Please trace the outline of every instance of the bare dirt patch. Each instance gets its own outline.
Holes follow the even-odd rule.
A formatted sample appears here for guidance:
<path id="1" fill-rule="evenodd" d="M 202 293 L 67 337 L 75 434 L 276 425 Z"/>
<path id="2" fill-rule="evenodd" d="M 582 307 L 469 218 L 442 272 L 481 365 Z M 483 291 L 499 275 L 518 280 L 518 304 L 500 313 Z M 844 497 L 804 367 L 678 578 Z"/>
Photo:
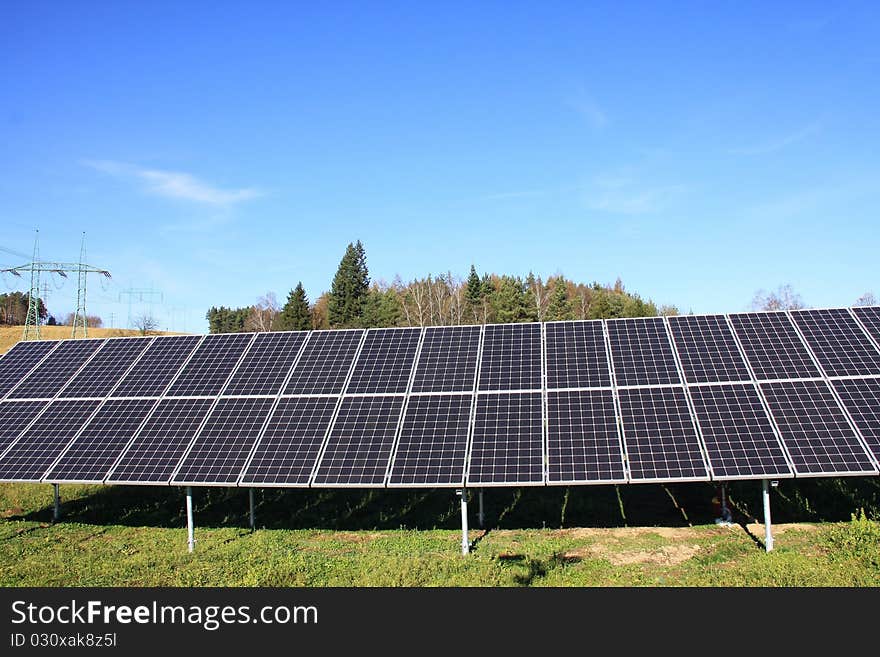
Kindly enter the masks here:
<path id="1" fill-rule="evenodd" d="M 676 544 L 649 550 L 627 550 L 619 552 L 602 545 L 595 545 L 568 551 L 563 554 L 563 558 L 572 560 L 587 558 L 600 558 L 608 561 L 613 565 L 655 564 L 662 565 L 674 565 L 679 564 L 695 556 L 701 550 L 700 546 L 689 544 Z"/>

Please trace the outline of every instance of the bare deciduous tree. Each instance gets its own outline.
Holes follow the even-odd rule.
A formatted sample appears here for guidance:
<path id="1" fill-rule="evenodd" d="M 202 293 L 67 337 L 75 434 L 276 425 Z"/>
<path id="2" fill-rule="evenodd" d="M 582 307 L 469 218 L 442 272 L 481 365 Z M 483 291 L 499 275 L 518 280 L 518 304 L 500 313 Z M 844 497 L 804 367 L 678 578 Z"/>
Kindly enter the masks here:
<path id="1" fill-rule="evenodd" d="M 270 331 L 276 318 L 280 311 L 280 307 L 273 292 L 268 292 L 263 296 L 258 298 L 256 304 L 252 307 L 245 324 L 245 329 L 249 331 L 260 332 Z"/>
<path id="2" fill-rule="evenodd" d="M 859 297 L 855 304 L 857 306 L 869 306 L 878 305 L 877 299 L 873 292 L 867 292 Z"/>
<path id="3" fill-rule="evenodd" d="M 159 328 L 159 322 L 151 315 L 145 313 L 134 318 L 133 322 L 134 328 L 138 330 L 141 335 L 148 335 L 150 332 L 155 331 Z"/>
<path id="4" fill-rule="evenodd" d="M 752 310 L 793 310 L 805 308 L 805 305 L 800 295 L 794 291 L 791 285 L 786 284 L 779 287 L 774 291 L 767 292 L 764 290 L 757 291 L 752 301 L 751 306 Z"/>

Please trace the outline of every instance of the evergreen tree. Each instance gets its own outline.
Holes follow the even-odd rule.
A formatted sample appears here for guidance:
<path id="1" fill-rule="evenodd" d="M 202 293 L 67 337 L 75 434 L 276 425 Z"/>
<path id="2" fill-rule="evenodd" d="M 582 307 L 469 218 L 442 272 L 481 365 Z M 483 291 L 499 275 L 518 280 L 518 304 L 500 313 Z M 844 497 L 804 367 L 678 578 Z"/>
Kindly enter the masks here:
<path id="1" fill-rule="evenodd" d="M 553 290 L 549 303 L 546 317 L 548 321 L 573 320 L 574 316 L 572 305 L 568 298 L 566 282 L 564 278 L 558 277 L 554 285 Z"/>
<path id="2" fill-rule="evenodd" d="M 483 288 L 481 280 L 474 266 L 472 264 L 466 286 L 465 296 L 467 303 L 473 307 L 478 306 L 483 295 Z"/>
<path id="3" fill-rule="evenodd" d="M 369 292 L 369 279 L 365 253 L 362 243 L 358 241 L 354 244 L 349 243 L 332 283 L 328 301 L 328 316 L 331 327 L 340 328 L 359 326 L 363 317 L 364 303 Z"/>
<path id="4" fill-rule="evenodd" d="M 274 330 L 308 330 L 312 328 L 312 321 L 309 304 L 304 288 L 300 281 L 297 285 L 289 294 L 287 300 L 284 306 L 275 321 Z"/>
<path id="5" fill-rule="evenodd" d="M 493 312 L 495 321 L 499 323 L 509 323 L 531 321 L 531 309 L 528 304 L 526 292 L 521 279 L 506 275 L 501 277 L 499 285 L 492 299 Z"/>
<path id="6" fill-rule="evenodd" d="M 363 314 L 361 322 L 363 327 L 367 328 L 382 327 L 393 327 L 399 325 L 403 314 L 403 310 L 399 294 L 392 288 L 382 290 L 377 287 L 371 289 L 364 302 Z"/>

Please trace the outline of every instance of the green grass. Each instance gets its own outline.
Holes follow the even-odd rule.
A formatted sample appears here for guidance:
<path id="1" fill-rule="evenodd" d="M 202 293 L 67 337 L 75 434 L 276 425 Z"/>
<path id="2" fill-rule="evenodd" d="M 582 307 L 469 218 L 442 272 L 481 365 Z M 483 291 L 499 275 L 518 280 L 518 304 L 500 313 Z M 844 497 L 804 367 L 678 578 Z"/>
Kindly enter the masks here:
<path id="1" fill-rule="evenodd" d="M 710 485 L 594 487 L 486 491 L 486 508 L 490 531 L 473 530 L 474 552 L 466 558 L 460 555 L 459 509 L 453 491 L 257 490 L 257 532 L 247 530 L 247 491 L 236 489 L 196 489 L 196 553 L 187 554 L 183 495 L 178 488 L 63 486 L 63 522 L 52 524 L 50 485 L 0 484 L 0 584 L 7 586 L 692 586 L 880 586 L 880 523 L 874 521 L 877 481 L 868 479 L 817 486 L 814 482 L 783 482 L 774 496 L 774 521 L 778 522 L 774 552 L 766 554 L 759 543 L 763 535 L 752 514 L 760 502 L 760 485 L 743 483 L 730 487 L 739 525 L 727 528 L 713 524 Z"/>

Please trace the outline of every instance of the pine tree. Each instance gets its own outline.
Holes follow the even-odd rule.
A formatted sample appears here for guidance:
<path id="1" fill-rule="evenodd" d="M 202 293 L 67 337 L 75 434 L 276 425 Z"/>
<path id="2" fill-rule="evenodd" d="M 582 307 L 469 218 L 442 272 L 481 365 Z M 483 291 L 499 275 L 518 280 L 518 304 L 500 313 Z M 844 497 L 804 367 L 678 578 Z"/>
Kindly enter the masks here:
<path id="1" fill-rule="evenodd" d="M 521 279 L 506 275 L 501 277 L 499 285 L 491 300 L 493 308 L 495 321 L 499 323 L 509 323 L 529 321 L 532 319 L 523 283 Z"/>
<path id="2" fill-rule="evenodd" d="M 364 303 L 369 292 L 369 278 L 364 248 L 359 240 L 354 244 L 349 243 L 332 283 L 328 301 L 328 317 L 330 324 L 333 328 L 341 328 L 359 326 L 363 315 Z"/>
<path id="3" fill-rule="evenodd" d="M 479 304 L 483 294 L 483 289 L 481 280 L 474 266 L 472 264 L 466 286 L 466 291 L 465 295 L 467 303 L 474 308 Z"/>
<path id="4" fill-rule="evenodd" d="M 279 314 L 275 322 L 274 330 L 308 330 L 312 328 L 312 320 L 308 300 L 302 283 L 298 282 L 297 286 L 289 293 L 286 303 Z"/>
<path id="5" fill-rule="evenodd" d="M 566 280 L 560 276 L 555 282 L 547 311 L 547 318 L 549 321 L 570 320 L 574 318 L 574 315 L 571 303 L 568 298 Z"/>

